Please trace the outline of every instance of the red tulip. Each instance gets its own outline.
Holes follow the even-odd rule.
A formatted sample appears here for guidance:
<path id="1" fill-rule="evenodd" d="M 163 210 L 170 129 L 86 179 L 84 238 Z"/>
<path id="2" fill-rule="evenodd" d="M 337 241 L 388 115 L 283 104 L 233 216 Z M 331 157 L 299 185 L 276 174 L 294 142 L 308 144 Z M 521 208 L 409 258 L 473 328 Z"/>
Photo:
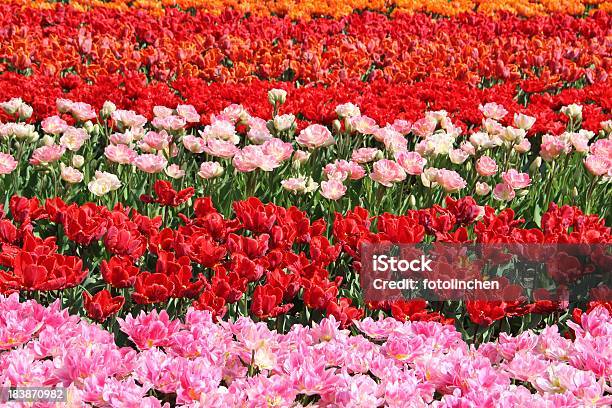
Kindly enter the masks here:
<path id="1" fill-rule="evenodd" d="M 143 195 L 140 197 L 143 202 L 150 203 L 157 203 L 163 206 L 176 207 L 186 202 L 194 195 L 195 191 L 193 187 L 189 187 L 178 192 L 172 188 L 172 184 L 170 182 L 163 180 L 157 180 L 154 185 L 154 189 L 156 197 L 155 198 L 147 195 Z"/>
<path id="2" fill-rule="evenodd" d="M 156 273 L 143 272 L 137 276 L 134 287 L 134 291 L 132 294 L 132 299 L 139 304 L 150 304 L 163 302 L 169 299 L 174 289 L 174 287 L 169 277 L 164 274 Z"/>
<path id="3" fill-rule="evenodd" d="M 114 287 L 119 288 L 124 288 L 133 286 L 135 282 L 136 278 L 140 271 L 132 262 L 129 258 L 120 256 L 113 256 L 109 261 L 103 260 L 100 265 L 101 275 L 105 281 Z"/>
<path id="4" fill-rule="evenodd" d="M 73 204 L 65 209 L 63 222 L 64 230 L 67 237 L 78 244 L 86 246 L 100 239 L 106 233 L 108 222 L 108 210 L 104 207 L 100 207 L 92 203 L 88 203 L 81 206 Z"/>
<path id="5" fill-rule="evenodd" d="M 271 317 L 275 317 L 286 312 L 293 307 L 293 304 L 289 304 L 281 305 L 283 298 L 283 293 L 281 289 L 268 284 L 261 286 L 257 286 L 254 291 L 250 310 L 252 314 L 260 319 L 266 319 Z"/>
<path id="6" fill-rule="evenodd" d="M 95 294 L 93 297 L 86 291 L 83 292 L 83 305 L 88 317 L 99 322 L 103 322 L 110 316 L 118 312 L 124 304 L 125 300 L 123 296 L 112 297 L 111 293 L 105 289 Z"/>

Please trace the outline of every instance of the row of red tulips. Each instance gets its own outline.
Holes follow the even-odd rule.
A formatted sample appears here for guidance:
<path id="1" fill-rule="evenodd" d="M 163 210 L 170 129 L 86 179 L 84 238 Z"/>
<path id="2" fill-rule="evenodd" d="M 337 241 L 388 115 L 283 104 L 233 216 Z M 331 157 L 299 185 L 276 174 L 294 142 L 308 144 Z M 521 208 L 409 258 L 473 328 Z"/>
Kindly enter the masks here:
<path id="1" fill-rule="evenodd" d="M 344 325 L 364 316 L 384 312 L 402 320 L 432 320 L 450 323 L 455 319 L 460 327 L 487 326 L 506 318 L 534 314 L 547 315 L 566 311 L 568 305 L 545 296 L 530 303 L 520 297 L 515 301 L 468 301 L 464 303 L 430 304 L 419 299 L 365 304 L 358 282 L 361 245 L 365 243 L 415 243 L 434 239 L 439 242 L 520 243 L 611 243 L 610 228 L 596 215 L 585 215 L 576 207 L 552 205 L 542 217 L 542 228 L 530 228 L 509 209 L 498 212 L 490 207 L 481 207 L 470 197 L 455 200 L 448 197 L 445 207 L 436 206 L 399 215 L 385 214 L 372 218 L 366 209 L 358 207 L 344 215 L 336 213 L 331 224 L 322 219 L 313 220 L 295 207 L 285 208 L 253 198 L 233 203 L 234 217 L 224 218 L 207 198 L 193 198 L 193 188 L 176 192 L 167 182 L 158 181 L 155 197 L 142 197 L 150 206 L 150 217 L 119 204 L 112 210 L 90 203 L 82 205 L 64 203 L 59 197 L 41 204 L 38 200 L 14 196 L 10 201 L 8 218 L 3 212 L 0 221 L 0 288 L 3 293 L 19 291 L 44 303 L 60 298 L 63 304 L 77 311 L 81 310 L 81 299 L 87 315 L 102 322 L 122 309 L 129 312 L 156 307 L 166 308 L 172 315 L 180 316 L 190 304 L 219 316 L 249 315 L 284 329 L 289 322 L 316 320 L 324 315 L 332 315 Z M 184 207 L 184 214 L 175 212 Z"/>
<path id="2" fill-rule="evenodd" d="M 426 110 L 446 110 L 456 126 L 464 130 L 482 124 L 482 114 L 478 107 L 492 101 L 502 105 L 510 112 L 501 123 L 510 126 L 514 113 L 522 113 L 537 118 L 531 132 L 559 134 L 567 129 L 567 116 L 560 112 L 561 107 L 572 104 L 582 104 L 582 128 L 598 132 L 602 127 L 601 123 L 609 119 L 612 99 L 609 82 L 577 88 L 565 88 L 548 92 L 544 84 L 537 81 L 508 82 L 483 89 L 472 87 L 462 82 L 439 79 L 431 79 L 421 83 L 389 85 L 383 81 L 364 82 L 348 82 L 328 87 L 295 87 L 290 84 L 257 80 L 249 84 L 227 84 L 211 83 L 195 78 L 180 78 L 170 84 L 148 83 L 142 74 L 133 73 L 127 76 L 99 77 L 95 83 L 91 84 L 76 76 L 60 78 L 36 75 L 27 77 L 12 73 L 0 74 L 0 102 L 18 97 L 33 106 L 33 115 L 29 121 L 36 122 L 57 113 L 56 99 L 63 98 L 90 103 L 97 112 L 107 100 L 113 101 L 119 109 L 133 110 L 151 120 L 154 106 L 175 106 L 182 103 L 192 104 L 201 115 L 201 123 L 210 123 L 211 115 L 216 115 L 230 104 L 241 104 L 253 116 L 270 120 L 272 112 L 267 96 L 270 89 L 279 88 L 287 90 L 288 96 L 281 108 L 282 113 L 289 112 L 296 115 L 299 130 L 311 123 L 331 125 L 337 117 L 335 110 L 339 104 L 350 102 L 359 106 L 362 114 L 369 116 L 379 124 L 392 123 L 399 118 L 414 121 L 422 118 Z M 14 119 L 0 110 L 0 120 Z"/>

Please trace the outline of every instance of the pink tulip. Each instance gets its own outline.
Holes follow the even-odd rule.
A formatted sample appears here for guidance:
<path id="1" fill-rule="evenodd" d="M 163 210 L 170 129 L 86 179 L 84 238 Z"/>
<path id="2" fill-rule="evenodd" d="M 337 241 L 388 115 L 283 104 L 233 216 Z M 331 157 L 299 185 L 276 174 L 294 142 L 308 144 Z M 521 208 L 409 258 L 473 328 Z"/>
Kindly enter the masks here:
<path id="1" fill-rule="evenodd" d="M 477 182 L 475 187 L 475 191 L 477 195 L 483 196 L 489 194 L 491 190 L 491 187 L 485 182 Z"/>
<path id="2" fill-rule="evenodd" d="M 140 115 L 133 111 L 129 110 L 115 110 L 111 115 L 111 117 L 116 124 L 122 129 L 142 127 L 146 124 L 147 120 L 144 116 Z"/>
<path id="3" fill-rule="evenodd" d="M 174 132 L 178 131 L 182 129 L 186 126 L 186 121 L 183 117 L 175 115 L 170 115 L 170 116 L 159 118 L 161 117 L 155 117 L 151 123 L 154 128 L 158 129 L 162 129 L 169 132 Z"/>
<path id="4" fill-rule="evenodd" d="M 443 169 L 439 169 L 436 174 L 435 181 L 448 193 L 455 192 L 465 188 L 467 184 L 463 178 L 456 172 L 451 170 Z"/>
<path id="5" fill-rule="evenodd" d="M 18 164 L 17 162 L 12 155 L 4 153 L 0 153 L 0 175 L 4 175 L 12 173 L 16 168 Z"/>
<path id="6" fill-rule="evenodd" d="M 588 155 L 584 160 L 584 164 L 586 168 L 592 175 L 597 176 L 602 176 L 608 174 L 612 168 L 612 161 L 602 156 Z"/>
<path id="7" fill-rule="evenodd" d="M 593 155 L 603 157 L 609 159 L 607 160 L 612 160 L 612 139 L 599 139 L 593 143 L 590 147 L 590 153 Z"/>
<path id="8" fill-rule="evenodd" d="M 420 137 L 424 138 L 433 134 L 438 124 L 437 120 L 431 117 L 426 117 L 418 120 L 412 124 L 411 131 L 416 135 Z"/>
<path id="9" fill-rule="evenodd" d="M 479 109 L 485 117 L 490 118 L 496 120 L 500 120 L 507 115 L 508 111 L 501 105 L 492 102 L 484 105 L 479 105 Z"/>
<path id="10" fill-rule="evenodd" d="M 383 185 L 387 187 L 391 187 L 393 183 L 403 181 L 406 177 L 406 173 L 403 168 L 397 162 L 390 160 L 386 159 L 382 159 L 374 163 L 372 172 L 370 175 L 371 179 L 378 182 Z"/>
<path id="11" fill-rule="evenodd" d="M 266 171 L 271 171 L 281 165 L 275 158 L 264 153 L 262 146 L 254 145 L 247 145 L 235 154 L 232 161 L 233 166 L 240 172 L 250 172 L 259 169 Z"/>
<path id="12" fill-rule="evenodd" d="M 469 156 L 464 150 L 460 149 L 452 149 L 449 153 L 449 157 L 452 163 L 457 164 L 461 164 L 465 162 Z"/>
<path id="13" fill-rule="evenodd" d="M 382 156 L 382 152 L 376 148 L 359 148 L 361 149 L 353 150 L 351 158 L 354 162 L 362 164 L 367 163 L 373 161 Z"/>
<path id="14" fill-rule="evenodd" d="M 531 180 L 528 173 L 519 173 L 516 169 L 511 169 L 506 172 L 502 172 L 502 179 L 504 183 L 508 185 L 515 190 L 525 188 L 531 184 Z"/>
<path id="15" fill-rule="evenodd" d="M 64 132 L 68 128 L 68 124 L 62 119 L 58 116 L 52 116 L 46 118 L 41 122 L 41 126 L 44 132 L 54 135 L 58 135 Z"/>
<path id="16" fill-rule="evenodd" d="M 133 163 L 138 169 L 144 172 L 152 174 L 161 172 L 167 165 L 168 163 L 166 159 L 163 156 L 154 154 L 142 154 L 133 159 Z"/>
<path id="17" fill-rule="evenodd" d="M 503 183 L 498 183 L 493 190 L 493 197 L 498 200 L 503 201 L 510 201 L 515 198 L 516 194 L 513 188 L 509 184 Z"/>
<path id="18" fill-rule="evenodd" d="M 181 169 L 179 165 L 175 164 L 173 164 L 169 166 L 164 170 L 166 174 L 170 177 L 174 179 L 179 179 L 185 176 L 186 173 L 185 170 Z"/>
<path id="19" fill-rule="evenodd" d="M 263 153 L 269 156 L 272 156 L 276 161 L 280 163 L 290 158 L 294 150 L 292 143 L 284 142 L 280 139 L 276 138 L 271 138 L 262 144 Z"/>
<path id="20" fill-rule="evenodd" d="M 83 181 L 83 174 L 78 170 L 72 167 L 66 166 L 61 165 L 61 173 L 60 175 L 62 179 L 68 183 L 73 184 L 79 183 Z"/>
<path id="21" fill-rule="evenodd" d="M 313 124 L 301 131 L 299 135 L 296 139 L 297 143 L 310 149 L 314 149 L 320 147 L 329 146 L 335 142 L 331 133 L 327 127 L 317 124 Z"/>
<path id="22" fill-rule="evenodd" d="M 67 127 L 64 132 L 60 139 L 60 144 L 65 147 L 69 150 L 74 151 L 78 151 L 84 144 L 89 138 L 89 136 L 85 130 L 81 128 Z"/>
<path id="23" fill-rule="evenodd" d="M 232 143 L 228 141 L 215 139 L 209 139 L 204 147 L 204 151 L 209 154 L 216 157 L 226 158 L 230 158 L 239 152 L 239 149 Z"/>
<path id="24" fill-rule="evenodd" d="M 541 144 L 540 149 L 540 156 L 546 161 L 551 161 L 563 154 L 567 154 L 571 152 L 571 146 L 568 141 L 560 137 L 551 135 L 543 135 Z"/>
<path id="25" fill-rule="evenodd" d="M 191 123 L 200 123 L 200 116 L 197 112 L 194 106 L 190 105 L 178 105 L 176 109 L 177 114 L 183 118 L 186 122 Z"/>
<path id="26" fill-rule="evenodd" d="M 269 130 L 267 126 L 267 122 L 262 119 L 253 117 L 249 119 L 248 123 L 249 129 L 247 133 L 247 137 L 252 143 L 257 144 L 262 144 L 273 137 Z"/>
<path id="27" fill-rule="evenodd" d="M 172 141 L 172 137 L 164 130 L 158 132 L 150 131 L 146 133 L 142 141 L 148 145 L 151 149 L 158 150 L 163 150 L 167 149 Z"/>
<path id="28" fill-rule="evenodd" d="M 223 174 L 224 170 L 222 166 L 217 162 L 203 162 L 200 166 L 199 173 L 198 171 L 198 176 L 205 179 L 211 179 L 219 176 Z"/>
<path id="29" fill-rule="evenodd" d="M 30 164 L 35 165 L 48 164 L 57 161 L 62 157 L 65 152 L 66 148 L 64 146 L 56 145 L 49 145 L 40 147 L 34 150 L 30 159 Z"/>
<path id="30" fill-rule="evenodd" d="M 378 126 L 375 120 L 367 116 L 355 116 L 350 118 L 348 121 L 351 129 L 357 132 L 365 135 L 369 135 L 374 134 Z"/>
<path id="31" fill-rule="evenodd" d="M 333 180 L 323 181 L 321 182 L 320 191 L 322 196 L 326 198 L 334 201 L 339 199 L 344 196 L 347 190 L 347 186 L 343 185 L 341 181 L 332 179 Z"/>
<path id="32" fill-rule="evenodd" d="M 395 154 L 395 158 L 398 164 L 405 170 L 407 174 L 414 175 L 418 175 L 422 173 L 425 166 L 427 162 L 427 159 L 423 158 L 420 154 L 416 152 L 401 151 Z"/>
<path id="33" fill-rule="evenodd" d="M 498 170 L 498 166 L 494 159 L 487 156 L 482 156 L 477 160 L 476 165 L 476 169 L 477 173 L 481 176 L 491 176 L 496 174 Z"/>
<path id="34" fill-rule="evenodd" d="M 182 142 L 185 148 L 191 152 L 196 154 L 203 153 L 206 146 L 206 142 L 204 139 L 190 135 L 186 135 L 182 137 Z"/>
<path id="35" fill-rule="evenodd" d="M 112 162 L 122 164 L 131 164 L 138 155 L 136 151 L 126 145 L 120 144 L 118 145 L 109 145 L 105 147 L 104 152 L 105 157 Z"/>

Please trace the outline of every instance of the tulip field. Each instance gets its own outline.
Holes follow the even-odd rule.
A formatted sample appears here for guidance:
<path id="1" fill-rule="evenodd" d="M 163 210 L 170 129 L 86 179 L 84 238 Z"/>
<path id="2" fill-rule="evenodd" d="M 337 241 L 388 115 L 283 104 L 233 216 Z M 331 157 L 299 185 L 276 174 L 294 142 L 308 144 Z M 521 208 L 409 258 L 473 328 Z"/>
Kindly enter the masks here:
<path id="1" fill-rule="evenodd" d="M 0 407 L 168 408 L 173 407 L 447 407 L 612 407 L 612 2 L 604 0 L 357 0 L 335 1 L 137 0 L 0 0 Z M 371 281 L 397 284 L 397 274 L 382 280 L 372 251 L 397 249 L 421 284 L 480 280 L 494 289 L 435 288 L 436 298 L 404 288 L 369 286 Z M 422 246 L 436 248 L 428 261 Z M 478 247 L 476 258 L 467 248 Z"/>

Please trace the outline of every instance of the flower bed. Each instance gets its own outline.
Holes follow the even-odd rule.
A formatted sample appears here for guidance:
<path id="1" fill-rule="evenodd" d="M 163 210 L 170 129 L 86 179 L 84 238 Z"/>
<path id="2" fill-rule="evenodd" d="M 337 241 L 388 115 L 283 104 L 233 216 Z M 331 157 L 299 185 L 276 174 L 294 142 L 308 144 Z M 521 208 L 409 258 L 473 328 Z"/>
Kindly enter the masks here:
<path id="1" fill-rule="evenodd" d="M 165 312 L 142 313 L 119 320 L 124 341 L 118 344 L 108 332 L 69 314 L 56 303 L 46 308 L 32 301 L 20 303 L 17 295 L 0 299 L 0 349 L 6 350 L 0 355 L 1 379 L 3 384 L 65 386 L 70 399 L 65 406 L 78 407 L 92 404 L 102 407 L 128 406 L 165 407 L 186 405 L 195 407 L 228 406 L 330 406 L 373 407 L 437 406 L 485 404 L 507 406 L 607 406 L 612 402 L 605 385 L 612 366 L 609 344 L 612 336 L 612 323 L 609 310 L 598 307 L 567 324 L 568 338 L 561 335 L 558 326 L 550 326 L 538 334 L 527 330 L 517 337 L 502 335 L 497 341 L 484 343 L 476 349 L 463 341 L 454 327 L 432 322 L 399 322 L 393 319 L 357 321 L 354 334 L 341 329 L 333 316 L 311 326 L 294 325 L 286 335 L 269 330 L 265 325 L 243 317 L 232 323 L 215 323 L 210 313 L 190 309 L 182 320 L 171 320 Z"/>
<path id="2" fill-rule="evenodd" d="M 30 387 L 63 387 L 64 402 L 37 401 L 33 406 L 160 407 L 309 407 L 610 406 L 612 321 L 611 232 L 612 129 L 609 46 L 611 5 L 603 1 L 382 1 L 366 2 L 104 1 L 24 2 L 13 0 L 0 3 L 0 406 L 28 406 L 7 400 L 8 393 Z M 436 286 L 436 282 L 480 282 L 480 289 Z M 392 270 L 388 255 L 399 255 L 409 270 Z"/>

